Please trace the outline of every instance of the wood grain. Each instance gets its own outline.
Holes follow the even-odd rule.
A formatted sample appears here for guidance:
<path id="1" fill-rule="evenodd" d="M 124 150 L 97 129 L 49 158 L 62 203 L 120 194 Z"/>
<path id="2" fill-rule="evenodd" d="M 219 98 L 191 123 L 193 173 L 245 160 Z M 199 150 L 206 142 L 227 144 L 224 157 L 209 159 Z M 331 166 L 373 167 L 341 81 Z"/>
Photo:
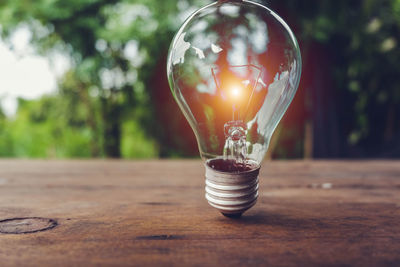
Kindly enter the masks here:
<path id="1" fill-rule="evenodd" d="M 0 266 L 86 266 L 90 265 L 145 266 L 316 266 L 400 266 L 400 161 L 281 161 L 265 162 L 260 173 L 259 202 L 241 218 L 235 220 L 224 217 L 208 205 L 204 197 L 204 167 L 199 160 L 120 161 L 106 160 L 54 161 L 34 160 L 0 160 L 0 220 L 11 218 L 38 217 L 55 219 L 58 225 L 51 230 L 26 234 L 0 234 Z"/>

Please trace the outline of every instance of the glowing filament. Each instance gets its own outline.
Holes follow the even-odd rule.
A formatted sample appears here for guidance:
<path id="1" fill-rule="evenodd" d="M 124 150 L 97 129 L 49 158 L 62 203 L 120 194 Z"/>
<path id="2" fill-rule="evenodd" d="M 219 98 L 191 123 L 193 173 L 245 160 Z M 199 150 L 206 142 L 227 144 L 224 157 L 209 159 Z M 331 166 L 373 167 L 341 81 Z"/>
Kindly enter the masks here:
<path id="1" fill-rule="evenodd" d="M 237 86 L 233 87 L 232 87 L 230 91 L 232 96 L 232 97 L 237 98 L 239 98 L 241 96 L 242 92 L 241 88 Z"/>

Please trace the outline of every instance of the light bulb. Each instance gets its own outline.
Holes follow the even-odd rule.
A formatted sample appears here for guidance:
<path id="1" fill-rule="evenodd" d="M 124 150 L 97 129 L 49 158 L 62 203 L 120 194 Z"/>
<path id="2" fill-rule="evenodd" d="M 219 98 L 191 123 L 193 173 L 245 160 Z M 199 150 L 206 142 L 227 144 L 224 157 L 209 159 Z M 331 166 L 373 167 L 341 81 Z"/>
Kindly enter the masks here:
<path id="1" fill-rule="evenodd" d="M 212 3 L 194 12 L 184 23 L 176 34 L 171 44 L 168 57 L 167 70 L 170 87 L 176 101 L 192 128 L 197 140 L 200 154 L 205 163 L 206 175 L 206 198 L 210 204 L 227 216 L 239 216 L 256 203 L 258 195 L 258 176 L 261 163 L 268 148 L 271 137 L 277 125 L 293 99 L 299 83 L 301 71 L 301 60 L 300 51 L 295 37 L 286 23 L 275 13 L 263 5 L 249 1 L 231 0 Z"/>

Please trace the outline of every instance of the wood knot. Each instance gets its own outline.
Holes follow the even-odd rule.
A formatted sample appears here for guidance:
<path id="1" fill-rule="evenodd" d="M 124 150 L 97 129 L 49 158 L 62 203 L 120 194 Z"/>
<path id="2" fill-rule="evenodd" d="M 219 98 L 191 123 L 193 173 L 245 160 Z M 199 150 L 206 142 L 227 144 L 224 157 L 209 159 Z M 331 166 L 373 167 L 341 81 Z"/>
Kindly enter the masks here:
<path id="1" fill-rule="evenodd" d="M 49 230 L 57 226 L 58 224 L 56 220 L 52 219 L 36 217 L 29 217 L 25 218 L 11 218 L 3 220 L 0 220 L 0 233 L 7 234 L 22 234 L 39 232 Z"/>

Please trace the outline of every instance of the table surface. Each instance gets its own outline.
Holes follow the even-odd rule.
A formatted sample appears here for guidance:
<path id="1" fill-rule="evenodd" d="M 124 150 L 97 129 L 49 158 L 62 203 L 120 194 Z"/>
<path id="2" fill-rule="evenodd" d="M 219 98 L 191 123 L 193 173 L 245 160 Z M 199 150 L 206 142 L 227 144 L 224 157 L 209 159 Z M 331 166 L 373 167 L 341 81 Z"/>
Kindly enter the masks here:
<path id="1" fill-rule="evenodd" d="M 260 175 L 259 202 L 239 219 L 226 218 L 209 206 L 204 197 L 204 166 L 200 160 L 163 160 L 141 161 L 89 160 L 55 161 L 37 160 L 0 160 L 0 229 L 7 230 L 6 219 L 32 217 L 53 218 L 54 227 L 49 230 L 22 234 L 0 233 L 0 266 L 50 266 L 125 265 L 147 266 L 151 265 L 242 266 L 310 266 L 314 265 L 335 266 L 353 265 L 364 266 L 400 266 L 400 161 L 273 161 L 264 163 Z M 28 226 L 32 222 L 19 220 L 16 225 Z"/>

